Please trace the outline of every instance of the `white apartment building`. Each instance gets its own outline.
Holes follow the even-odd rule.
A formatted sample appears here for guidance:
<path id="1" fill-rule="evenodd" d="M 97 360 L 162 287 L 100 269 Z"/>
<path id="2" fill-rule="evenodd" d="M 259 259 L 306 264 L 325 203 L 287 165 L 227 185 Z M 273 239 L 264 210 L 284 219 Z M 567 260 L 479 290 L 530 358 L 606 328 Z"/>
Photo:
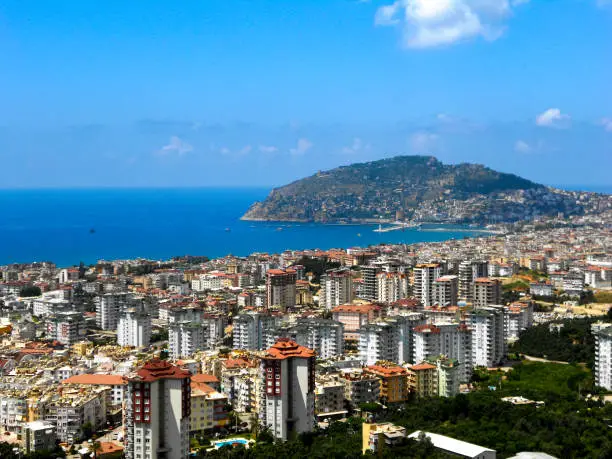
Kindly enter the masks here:
<path id="1" fill-rule="evenodd" d="M 506 355 L 506 342 L 504 330 L 505 315 L 503 306 L 489 306 L 474 309 L 468 313 L 469 325 L 472 330 L 472 365 L 477 366 L 491 367 L 500 363 Z"/>
<path id="2" fill-rule="evenodd" d="M 129 375 L 126 408 L 124 412 L 124 423 L 126 432 L 125 445 L 125 455 L 127 459 L 187 459 L 189 455 L 190 408 L 190 373 L 165 361 L 154 359 L 144 364 L 142 368 Z"/>
<path id="3" fill-rule="evenodd" d="M 454 275 L 447 275 L 438 278 L 434 281 L 433 292 L 433 303 L 442 306 L 457 305 L 458 297 L 458 276 Z"/>
<path id="4" fill-rule="evenodd" d="M 595 382 L 597 386 L 604 388 L 607 390 L 612 390 L 612 327 L 608 323 L 607 326 L 598 327 L 593 331 L 595 339 Z"/>
<path id="5" fill-rule="evenodd" d="M 414 328 L 425 323 L 426 319 L 424 313 L 410 313 L 406 314 L 400 315 L 389 318 L 386 320 L 397 328 L 397 359 L 396 363 L 402 364 L 407 363 L 417 363 L 413 361 L 415 341 L 414 340 L 415 335 Z"/>
<path id="6" fill-rule="evenodd" d="M 475 279 L 489 276 L 488 275 L 488 262 L 484 261 L 464 261 L 459 264 L 459 299 L 467 301 L 471 301 L 472 299 L 473 290 L 472 286 Z"/>
<path id="7" fill-rule="evenodd" d="M 377 285 L 376 298 L 378 302 L 389 304 L 409 296 L 409 281 L 407 275 L 399 272 L 382 272 L 377 274 L 376 279 Z"/>
<path id="8" fill-rule="evenodd" d="M 48 422 L 41 421 L 27 422 L 23 426 L 22 442 L 26 454 L 30 454 L 35 452 L 50 451 L 56 448 L 56 429 L 54 425 Z"/>
<path id="9" fill-rule="evenodd" d="M 358 347 L 360 361 L 366 366 L 374 365 L 380 361 L 398 362 L 399 358 L 399 348 L 398 344 L 399 338 L 399 331 L 395 323 L 385 322 L 375 322 L 364 325 L 359 331 L 359 340 Z"/>
<path id="10" fill-rule="evenodd" d="M 0 427 L 2 431 L 17 432 L 21 432 L 22 423 L 28 419 L 28 406 L 27 399 L 24 398 L 21 391 L 3 391 L 0 395 Z"/>
<path id="11" fill-rule="evenodd" d="M 415 327 L 414 332 L 414 353 L 413 362 L 417 363 L 443 355 L 451 359 L 456 360 L 461 364 L 460 377 L 461 382 L 468 382 L 471 376 L 473 363 L 472 360 L 472 333 L 470 329 L 463 324 L 451 323 L 439 323 L 437 324 L 426 324 Z"/>
<path id="12" fill-rule="evenodd" d="M 101 295 L 96 298 L 96 322 L 99 327 L 104 330 L 117 330 L 118 321 L 121 314 L 127 308 L 128 294 L 124 292 L 113 292 Z"/>
<path id="13" fill-rule="evenodd" d="M 198 350 L 210 350 L 210 342 L 206 339 L 208 334 L 206 333 L 203 324 L 184 321 L 182 322 L 174 322 L 170 324 L 168 328 L 169 332 L 169 354 L 172 359 L 190 358 Z"/>
<path id="14" fill-rule="evenodd" d="M 524 303 L 514 303 L 504 307 L 505 312 L 504 317 L 504 333 L 506 341 L 510 342 L 515 341 L 519 338 L 520 333 L 533 325 L 533 312 L 534 308 L 533 303 L 529 302 Z"/>
<path id="15" fill-rule="evenodd" d="M 437 279 L 441 277 L 442 273 L 442 269 L 440 265 L 435 263 L 431 263 L 429 264 L 419 264 L 414 269 L 414 294 L 416 298 L 418 298 L 425 307 L 431 306 L 435 303 L 434 296 L 434 284 Z"/>
<path id="16" fill-rule="evenodd" d="M 344 327 L 341 323 L 329 319 L 313 318 L 307 318 L 305 319 L 299 319 L 297 325 L 293 326 L 287 331 L 286 336 L 300 345 L 316 351 L 318 358 L 327 359 L 344 354 Z"/>
<path id="17" fill-rule="evenodd" d="M 233 348 L 247 350 L 261 350 L 267 348 L 266 344 L 270 341 L 270 337 L 274 335 L 277 322 L 275 317 L 268 314 L 251 313 L 237 315 L 233 321 Z"/>
<path id="18" fill-rule="evenodd" d="M 328 310 L 336 306 L 349 303 L 353 300 L 351 271 L 347 269 L 340 269 L 327 271 L 326 274 L 321 277 L 321 290 L 319 296 L 319 305 L 324 307 Z"/>
<path id="19" fill-rule="evenodd" d="M 473 293 L 472 297 L 474 307 L 478 307 L 501 304 L 501 280 L 484 277 L 475 279 L 472 284 Z"/>
<path id="20" fill-rule="evenodd" d="M 120 346 L 139 347 L 145 347 L 150 344 L 151 334 L 151 317 L 147 314 L 137 312 L 135 308 L 129 308 L 119 319 L 117 330 L 117 341 Z"/>
<path id="21" fill-rule="evenodd" d="M 292 435 L 312 431 L 315 426 L 315 352 L 289 340 L 281 338 L 270 348 L 262 359 L 261 369 L 263 374 L 264 382 L 259 418 L 263 426 L 269 427 L 272 434 L 275 438 L 285 441 Z"/>
<path id="22" fill-rule="evenodd" d="M 84 319 L 82 314 L 77 312 L 62 312 L 48 317 L 46 322 L 47 332 L 47 336 L 49 339 L 56 340 L 63 344 L 68 345 L 74 344 L 82 339 L 86 332 Z"/>

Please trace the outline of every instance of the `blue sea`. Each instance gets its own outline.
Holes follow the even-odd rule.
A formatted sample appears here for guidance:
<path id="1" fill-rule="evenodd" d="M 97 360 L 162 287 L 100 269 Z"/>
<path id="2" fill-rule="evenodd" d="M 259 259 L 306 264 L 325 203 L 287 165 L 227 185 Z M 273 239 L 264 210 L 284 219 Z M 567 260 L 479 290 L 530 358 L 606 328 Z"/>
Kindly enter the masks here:
<path id="1" fill-rule="evenodd" d="M 338 225 L 256 222 L 240 221 L 241 217 L 253 201 L 264 199 L 270 190 L 264 189 L 179 188 L 175 189 L 106 189 L 0 190 L 0 264 L 19 262 L 52 261 L 59 266 L 70 266 L 80 262 L 93 263 L 100 259 L 108 260 L 134 258 L 168 259 L 173 256 L 189 254 L 218 257 L 230 254 L 244 256 L 254 252 L 281 252 L 287 249 L 297 249 L 365 246 L 381 243 L 411 243 L 423 241 L 437 241 L 468 236 L 477 233 L 460 231 L 420 231 L 413 229 L 380 233 L 373 231 L 377 225 Z"/>

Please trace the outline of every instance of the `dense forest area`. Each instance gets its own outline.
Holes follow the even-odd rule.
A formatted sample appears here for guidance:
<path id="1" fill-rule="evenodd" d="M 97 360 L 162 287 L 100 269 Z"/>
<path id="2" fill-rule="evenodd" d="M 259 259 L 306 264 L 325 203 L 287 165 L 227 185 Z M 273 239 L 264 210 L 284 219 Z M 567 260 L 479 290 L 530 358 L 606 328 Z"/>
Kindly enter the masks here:
<path id="1" fill-rule="evenodd" d="M 521 333 L 518 341 L 508 348 L 510 353 L 517 353 L 559 361 L 574 363 L 585 363 L 592 368 L 594 360 L 595 348 L 595 341 L 591 331 L 591 324 L 602 318 L 586 318 L 580 319 L 564 320 L 554 324 L 545 324 L 537 325 L 526 330 Z M 611 320 L 610 311 L 604 320 Z"/>

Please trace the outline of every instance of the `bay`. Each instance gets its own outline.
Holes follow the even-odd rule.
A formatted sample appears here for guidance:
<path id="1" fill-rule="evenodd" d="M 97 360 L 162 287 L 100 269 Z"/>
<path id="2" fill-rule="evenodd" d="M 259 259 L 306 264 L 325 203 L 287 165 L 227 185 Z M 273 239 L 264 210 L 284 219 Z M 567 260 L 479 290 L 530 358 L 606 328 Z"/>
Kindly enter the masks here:
<path id="1" fill-rule="evenodd" d="M 331 225 L 310 223 L 258 222 L 240 221 L 241 217 L 254 200 L 264 200 L 270 189 L 256 188 L 174 188 L 170 189 L 42 189 L 0 190 L 0 264 L 40 261 L 52 261 L 61 266 L 70 266 L 82 261 L 89 264 L 101 259 L 109 260 L 137 258 L 164 259 L 184 254 L 218 257 L 230 254 L 244 256 L 254 252 L 277 253 L 289 249 L 365 247 L 369 245 L 383 243 L 412 243 L 426 241 L 439 241 L 479 234 L 479 232 L 448 228 L 444 231 L 408 229 L 402 231 L 374 232 L 378 225 Z"/>

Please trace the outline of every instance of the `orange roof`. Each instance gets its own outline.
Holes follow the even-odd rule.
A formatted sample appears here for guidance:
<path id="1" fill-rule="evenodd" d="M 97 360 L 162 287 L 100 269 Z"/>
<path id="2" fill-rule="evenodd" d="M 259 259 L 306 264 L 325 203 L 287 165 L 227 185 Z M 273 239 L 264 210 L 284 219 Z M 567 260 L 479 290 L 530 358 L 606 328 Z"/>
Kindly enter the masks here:
<path id="1" fill-rule="evenodd" d="M 62 384 L 74 384 L 97 385 L 127 385 L 127 380 L 124 376 L 120 375 L 94 374 L 80 374 L 68 378 L 62 381 Z"/>
<path id="2" fill-rule="evenodd" d="M 100 442 L 99 445 L 98 453 L 98 457 L 103 455 L 115 453 L 124 450 L 124 447 L 115 443 L 111 442 Z"/>
<path id="3" fill-rule="evenodd" d="M 437 368 L 433 365 L 426 363 L 422 363 L 420 364 L 414 365 L 409 368 L 414 371 L 429 370 Z"/>
<path id="4" fill-rule="evenodd" d="M 408 371 L 404 368 L 398 365 L 388 365 L 384 366 L 380 365 L 373 365 L 365 368 L 365 371 L 384 377 L 397 376 L 407 375 Z"/>
<path id="5" fill-rule="evenodd" d="M 137 381 L 152 382 L 161 379 L 185 379 L 190 377 L 190 372 L 182 369 L 177 366 L 173 365 L 166 361 L 155 358 L 145 363 L 142 368 L 137 371 L 135 376 L 128 378 L 131 380 Z"/>
<path id="6" fill-rule="evenodd" d="M 331 312 L 337 312 L 368 313 L 374 310 L 378 309 L 378 306 L 371 304 L 359 304 L 361 305 L 353 304 L 346 304 L 344 305 L 340 305 L 333 308 Z"/>
<path id="7" fill-rule="evenodd" d="M 291 269 L 281 270 L 283 269 L 271 269 L 267 271 L 267 274 L 274 275 L 278 275 L 295 274 L 296 272 L 295 270 Z"/>
<path id="8" fill-rule="evenodd" d="M 191 383 L 191 387 L 192 391 L 197 391 L 202 392 L 200 393 L 206 394 L 214 392 L 216 392 L 215 389 L 204 383 L 199 383 L 192 380 Z M 193 392 L 192 393 L 193 396 Z"/>
<path id="9" fill-rule="evenodd" d="M 413 328 L 414 332 L 436 333 L 436 334 L 441 332 L 441 329 L 432 324 L 426 324 L 422 325 L 419 325 Z"/>
<path id="10" fill-rule="evenodd" d="M 201 383 L 217 383 L 220 381 L 219 380 L 216 376 L 208 374 L 196 374 L 191 377 L 192 382 Z"/>
<path id="11" fill-rule="evenodd" d="M 315 351 L 297 344 L 297 343 L 286 338 L 279 338 L 275 344 L 271 348 L 267 350 L 267 355 L 263 358 L 274 359 L 284 359 L 296 357 L 297 358 L 309 358 L 315 356 Z"/>

